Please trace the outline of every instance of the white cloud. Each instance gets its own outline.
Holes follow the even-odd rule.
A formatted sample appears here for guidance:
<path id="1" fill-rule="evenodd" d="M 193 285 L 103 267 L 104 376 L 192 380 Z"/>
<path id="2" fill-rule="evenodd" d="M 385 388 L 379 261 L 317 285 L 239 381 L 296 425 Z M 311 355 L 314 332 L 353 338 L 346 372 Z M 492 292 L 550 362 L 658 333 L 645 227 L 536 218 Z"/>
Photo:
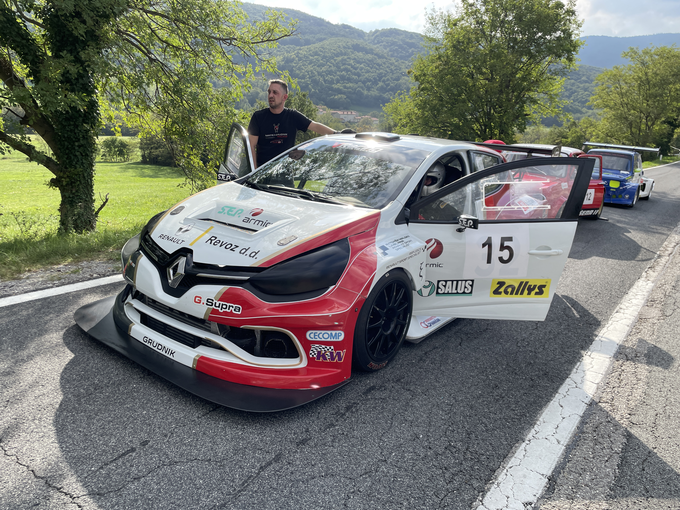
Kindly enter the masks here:
<path id="1" fill-rule="evenodd" d="M 415 0 L 343 0 L 338 2 L 323 0 L 257 0 L 253 2 L 275 8 L 299 10 L 337 24 L 347 24 L 367 31 L 385 28 L 398 28 L 409 31 L 423 33 L 425 25 L 426 11 L 434 8 L 440 10 L 454 10 L 457 0 L 432 0 L 426 3 L 421 3 Z M 618 37 L 680 32 L 680 0 L 577 0 L 577 12 L 584 21 L 581 35 L 605 35 Z"/>

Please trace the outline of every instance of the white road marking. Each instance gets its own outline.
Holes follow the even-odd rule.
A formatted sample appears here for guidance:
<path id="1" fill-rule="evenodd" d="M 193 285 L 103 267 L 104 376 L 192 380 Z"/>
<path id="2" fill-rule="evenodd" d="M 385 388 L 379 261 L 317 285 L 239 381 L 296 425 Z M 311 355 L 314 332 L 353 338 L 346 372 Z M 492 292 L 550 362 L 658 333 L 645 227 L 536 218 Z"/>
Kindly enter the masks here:
<path id="1" fill-rule="evenodd" d="M 522 444 L 508 456 L 502 469 L 498 471 L 482 501 L 475 504 L 476 510 L 524 510 L 533 506 L 544 491 L 549 477 L 557 465 L 574 434 L 586 409 L 597 393 L 599 384 L 604 381 L 611 367 L 616 352 L 636 321 L 639 313 L 651 293 L 655 282 L 680 244 L 680 224 L 667 239 L 654 260 L 622 300 L 607 324 L 602 330 L 552 400 L 543 411 L 537 422 Z"/>
<path id="2" fill-rule="evenodd" d="M 123 282 L 123 275 L 115 275 L 111 276 L 77 283 L 38 291 L 2 298 L 0 298 L 0 308 L 39 299 L 50 297 L 105 285 L 112 283 Z"/>

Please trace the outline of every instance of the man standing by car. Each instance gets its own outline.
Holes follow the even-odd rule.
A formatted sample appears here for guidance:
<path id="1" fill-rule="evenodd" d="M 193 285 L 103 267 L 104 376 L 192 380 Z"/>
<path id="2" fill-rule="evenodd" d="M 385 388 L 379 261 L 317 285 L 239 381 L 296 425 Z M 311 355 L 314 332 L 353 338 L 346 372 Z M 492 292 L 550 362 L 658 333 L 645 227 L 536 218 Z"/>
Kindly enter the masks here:
<path id="1" fill-rule="evenodd" d="M 268 99 L 269 107 L 255 112 L 252 116 L 248 129 L 253 161 L 256 168 L 270 160 L 294 146 L 297 130 L 305 132 L 309 129 L 316 133 L 323 135 L 336 133 L 333 129 L 325 125 L 311 120 L 296 110 L 285 108 L 285 102 L 288 97 L 288 87 L 285 81 L 277 79 L 268 81 Z"/>

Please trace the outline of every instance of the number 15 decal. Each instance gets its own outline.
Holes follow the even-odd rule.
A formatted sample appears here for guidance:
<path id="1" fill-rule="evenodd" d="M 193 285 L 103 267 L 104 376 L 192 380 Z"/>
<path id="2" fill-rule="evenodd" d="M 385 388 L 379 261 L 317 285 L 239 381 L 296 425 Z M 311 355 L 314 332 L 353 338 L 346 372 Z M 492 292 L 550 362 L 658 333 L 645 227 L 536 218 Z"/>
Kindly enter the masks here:
<path id="1" fill-rule="evenodd" d="M 528 224 L 485 224 L 480 226 L 479 230 L 466 230 L 466 255 L 464 267 L 464 277 L 469 278 L 480 277 L 478 278 L 492 277 L 521 278 L 526 276 L 528 268 L 530 234 Z"/>
<path id="2" fill-rule="evenodd" d="M 500 238 L 500 243 L 499 252 L 508 252 L 503 256 L 499 256 L 498 259 L 501 264 L 507 264 L 511 262 L 514 256 L 514 251 L 511 245 L 513 238 L 512 236 L 505 236 Z M 483 248 L 487 248 L 486 264 L 492 264 L 493 242 L 492 238 L 490 235 L 482 245 Z"/>

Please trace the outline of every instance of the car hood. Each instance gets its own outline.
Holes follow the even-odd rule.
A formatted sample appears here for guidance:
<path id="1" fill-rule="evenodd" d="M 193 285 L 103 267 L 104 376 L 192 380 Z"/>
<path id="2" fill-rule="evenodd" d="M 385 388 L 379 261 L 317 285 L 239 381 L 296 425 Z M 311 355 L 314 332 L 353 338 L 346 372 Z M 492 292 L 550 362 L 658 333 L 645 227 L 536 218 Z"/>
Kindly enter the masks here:
<path id="1" fill-rule="evenodd" d="M 304 198 L 289 197 L 248 188 L 236 183 L 225 183 L 196 194 L 168 210 L 151 232 L 151 237 L 162 249 L 171 254 L 178 251 L 191 251 L 194 262 L 227 266 L 267 267 L 310 250 L 349 236 L 375 228 L 380 218 L 381 211 L 312 201 Z"/>
<path id="2" fill-rule="evenodd" d="M 613 170 L 603 169 L 603 180 L 614 180 L 623 181 L 631 178 L 632 174 L 629 172 L 624 172 Z"/>

